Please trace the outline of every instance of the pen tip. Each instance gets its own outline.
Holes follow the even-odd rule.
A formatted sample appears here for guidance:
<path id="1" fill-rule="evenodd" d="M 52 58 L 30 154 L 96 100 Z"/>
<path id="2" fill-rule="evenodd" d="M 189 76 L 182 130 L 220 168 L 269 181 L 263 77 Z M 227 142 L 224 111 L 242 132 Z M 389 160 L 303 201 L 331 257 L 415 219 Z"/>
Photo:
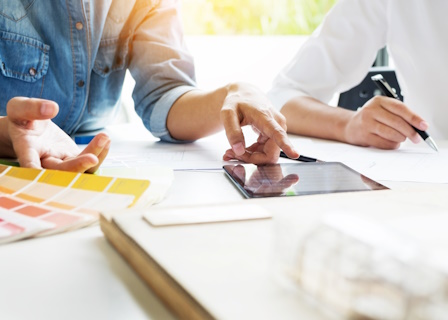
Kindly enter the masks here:
<path id="1" fill-rule="evenodd" d="M 437 152 L 439 152 L 439 150 L 434 140 L 430 137 L 429 137 L 425 140 L 430 147 Z"/>

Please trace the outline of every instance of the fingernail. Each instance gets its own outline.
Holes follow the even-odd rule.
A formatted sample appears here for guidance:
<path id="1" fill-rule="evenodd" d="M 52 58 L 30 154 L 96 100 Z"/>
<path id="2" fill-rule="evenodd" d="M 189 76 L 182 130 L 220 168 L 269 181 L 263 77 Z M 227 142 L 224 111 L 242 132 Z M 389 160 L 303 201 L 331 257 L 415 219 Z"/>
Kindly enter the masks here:
<path id="1" fill-rule="evenodd" d="M 97 145 L 97 146 L 102 148 L 103 147 L 106 145 L 109 140 L 107 137 L 102 137 L 98 140 Z"/>
<path id="2" fill-rule="evenodd" d="M 240 142 L 235 144 L 232 147 L 232 149 L 236 155 L 243 155 L 245 152 L 245 145 L 244 147 L 243 143 Z"/>
<path id="3" fill-rule="evenodd" d="M 300 153 L 294 148 L 292 148 L 292 150 L 297 156 L 298 158 L 300 155 Z"/>
<path id="4" fill-rule="evenodd" d="M 427 130 L 428 126 L 429 127 L 427 122 L 426 121 L 422 121 L 421 123 L 420 121 L 419 128 L 422 130 Z"/>
<path id="5" fill-rule="evenodd" d="M 53 115 L 54 109 L 52 105 L 48 103 L 42 103 L 40 110 L 41 115 L 45 116 L 49 116 Z"/>

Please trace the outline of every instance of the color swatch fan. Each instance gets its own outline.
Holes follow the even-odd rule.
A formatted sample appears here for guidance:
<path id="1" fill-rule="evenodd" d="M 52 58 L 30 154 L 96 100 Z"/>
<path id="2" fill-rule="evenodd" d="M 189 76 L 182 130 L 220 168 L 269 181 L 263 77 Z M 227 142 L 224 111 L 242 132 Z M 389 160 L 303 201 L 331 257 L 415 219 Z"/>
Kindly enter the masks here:
<path id="1" fill-rule="evenodd" d="M 39 236 L 53 234 L 86 226 L 98 221 L 99 212 L 103 211 L 124 209 L 133 206 L 139 201 L 146 197 L 149 190 L 150 180 L 145 180 L 109 177 L 53 170 L 44 170 L 13 167 L 0 165 L 0 244 L 6 243 L 33 236 Z"/>

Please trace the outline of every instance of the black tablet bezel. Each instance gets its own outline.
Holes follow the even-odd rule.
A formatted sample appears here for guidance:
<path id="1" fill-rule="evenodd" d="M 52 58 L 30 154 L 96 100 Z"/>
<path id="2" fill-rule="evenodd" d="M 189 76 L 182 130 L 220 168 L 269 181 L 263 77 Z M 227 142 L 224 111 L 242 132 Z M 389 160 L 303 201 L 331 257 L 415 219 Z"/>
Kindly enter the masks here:
<path id="1" fill-rule="evenodd" d="M 232 174 L 232 169 L 236 166 L 244 166 L 246 168 L 250 166 L 256 166 L 252 164 L 246 164 L 224 165 L 223 168 L 226 175 L 246 198 L 282 197 L 299 196 L 317 194 L 339 193 L 344 192 L 375 191 L 373 190 L 385 190 L 390 189 L 385 186 L 363 175 L 342 163 L 338 162 L 310 162 L 308 163 L 280 163 L 273 165 L 262 165 L 263 167 L 270 166 L 276 166 L 280 165 L 282 168 L 282 172 L 285 167 L 293 168 L 299 166 L 300 166 L 300 170 L 306 169 L 313 170 L 318 166 L 321 168 L 329 168 L 336 165 L 339 167 L 344 169 L 347 173 L 351 175 L 354 173 L 361 179 L 364 185 L 368 187 L 367 189 L 322 190 L 315 190 L 308 192 L 296 192 L 293 194 L 286 194 L 270 193 L 256 194 L 246 188 L 242 181 L 237 177 Z"/>

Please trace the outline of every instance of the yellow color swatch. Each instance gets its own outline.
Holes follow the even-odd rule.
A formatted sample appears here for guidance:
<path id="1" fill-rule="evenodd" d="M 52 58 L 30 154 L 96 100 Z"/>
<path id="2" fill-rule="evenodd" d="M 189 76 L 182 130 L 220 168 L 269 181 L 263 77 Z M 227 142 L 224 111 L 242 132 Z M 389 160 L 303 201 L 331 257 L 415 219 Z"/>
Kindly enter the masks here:
<path id="1" fill-rule="evenodd" d="M 12 194 L 16 191 L 11 189 L 0 185 L 0 191 L 1 193 Z"/>
<path id="2" fill-rule="evenodd" d="M 77 177 L 78 173 L 61 171 L 53 170 L 46 170 L 44 174 L 40 177 L 38 181 L 40 182 L 63 187 L 66 187 Z"/>
<path id="3" fill-rule="evenodd" d="M 19 198 L 32 202 L 36 203 L 40 203 L 44 201 L 44 199 L 32 196 L 25 193 L 21 193 L 17 195 L 15 195 Z"/>
<path id="4" fill-rule="evenodd" d="M 133 203 L 129 206 L 133 206 L 144 192 L 147 190 L 151 182 L 147 180 L 143 180 L 127 179 L 118 178 L 109 189 L 107 193 L 113 193 L 131 195 L 135 196 Z"/>
<path id="5" fill-rule="evenodd" d="M 78 189 L 93 191 L 101 192 L 106 189 L 106 187 L 110 184 L 113 179 L 112 177 L 108 177 L 92 175 L 83 174 L 73 185 L 72 187 Z"/>
<path id="6" fill-rule="evenodd" d="M 56 202 L 51 201 L 51 202 L 46 203 L 47 206 L 53 207 L 66 210 L 71 210 L 75 208 L 75 207 L 62 203 Z"/>
<path id="7" fill-rule="evenodd" d="M 42 170 L 39 169 L 27 168 L 12 167 L 5 175 L 9 176 L 26 180 L 34 181 L 33 180 L 40 174 Z"/>

